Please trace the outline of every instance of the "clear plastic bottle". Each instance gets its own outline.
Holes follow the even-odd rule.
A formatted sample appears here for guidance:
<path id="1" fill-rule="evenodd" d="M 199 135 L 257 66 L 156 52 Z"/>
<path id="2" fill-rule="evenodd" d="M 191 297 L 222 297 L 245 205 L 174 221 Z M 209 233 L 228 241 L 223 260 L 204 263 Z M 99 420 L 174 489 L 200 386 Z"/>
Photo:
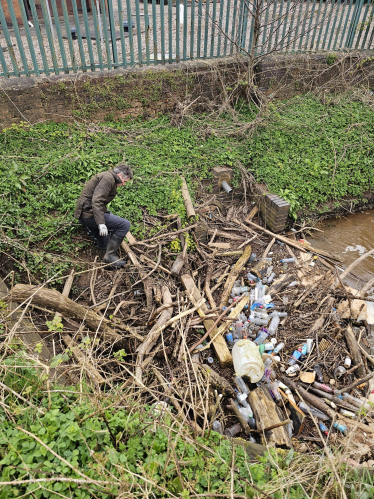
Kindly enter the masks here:
<path id="1" fill-rule="evenodd" d="M 269 335 L 273 336 L 276 332 L 277 329 L 280 322 L 280 319 L 278 315 L 274 317 L 273 317 L 268 328 Z"/>
<path id="2" fill-rule="evenodd" d="M 272 354 L 275 355 L 276 355 L 284 348 L 285 344 L 284 342 L 280 342 L 274 349 Z"/>
<path id="3" fill-rule="evenodd" d="M 348 430 L 346 426 L 338 423 L 337 422 L 333 424 L 333 426 L 336 430 L 341 432 L 345 435 L 349 434 L 348 433 Z"/>
<path id="4" fill-rule="evenodd" d="M 292 355 L 292 356 L 288 362 L 288 364 L 292 366 L 296 364 L 297 362 L 301 357 L 301 352 L 299 350 L 295 350 Z"/>
<path id="5" fill-rule="evenodd" d="M 295 261 L 295 259 L 293 258 L 284 258 L 286 259 L 281 259 L 280 262 L 283 263 L 294 263 Z"/>
<path id="6" fill-rule="evenodd" d="M 251 317 L 250 320 L 251 323 L 257 325 L 262 326 L 260 325 L 264 326 L 268 324 L 268 320 L 264 319 L 262 319 L 255 317 Z"/>
<path id="7" fill-rule="evenodd" d="M 236 435 L 241 432 L 241 427 L 239 423 L 237 423 L 232 427 L 228 429 L 226 429 L 224 433 L 228 438 L 232 438 Z"/>
<path id="8" fill-rule="evenodd" d="M 365 401 L 353 396 L 346 392 L 345 391 L 342 395 L 343 400 L 350 402 L 355 406 L 359 407 L 360 408 L 362 407 L 369 410 L 371 409 L 372 411 L 372 406 L 369 404 L 365 402 Z"/>
<path id="9" fill-rule="evenodd" d="M 260 345 L 260 344 L 264 343 L 269 335 L 266 331 L 261 331 L 260 335 L 254 340 L 254 342 L 256 345 Z"/>
<path id="10" fill-rule="evenodd" d="M 306 415 L 307 415 L 311 414 L 319 419 L 323 420 L 327 420 L 331 419 L 324 413 L 313 407 L 308 405 L 303 402 L 300 402 L 298 406 L 304 413 Z"/>
<path id="11" fill-rule="evenodd" d="M 257 255 L 254 253 L 253 252 L 247 262 L 249 264 L 254 263 L 252 262 L 256 261 Z"/>
<path id="12" fill-rule="evenodd" d="M 247 385 L 241 376 L 235 376 L 234 378 L 239 390 L 242 392 L 240 393 L 247 394 L 247 396 L 250 392 L 249 389 Z"/>
<path id="13" fill-rule="evenodd" d="M 327 385 L 318 382 L 314 382 L 312 386 L 318 389 L 322 390 L 326 392 L 331 393 L 333 392 L 333 389 Z"/>
<path id="14" fill-rule="evenodd" d="M 243 415 L 244 419 L 248 422 L 249 419 L 253 417 L 253 415 L 252 410 L 250 406 L 246 407 L 241 407 L 239 408 L 239 412 Z"/>
<path id="15" fill-rule="evenodd" d="M 278 388 L 279 388 L 279 386 L 276 382 L 272 382 L 267 384 L 266 387 L 269 391 L 272 397 L 277 401 L 281 401 L 282 399 L 281 395 Z"/>
<path id="16" fill-rule="evenodd" d="M 254 316 L 259 318 L 262 319 L 269 321 L 269 315 L 266 313 L 267 312 L 260 309 L 256 309 L 253 314 Z"/>
<path id="17" fill-rule="evenodd" d="M 267 279 L 267 284 L 271 284 L 274 279 L 276 275 L 274 272 L 272 272 Z"/>
<path id="18" fill-rule="evenodd" d="M 235 335 L 234 337 L 238 338 L 242 338 L 243 324 L 243 323 L 239 321 L 235 323 Z"/>
<path id="19" fill-rule="evenodd" d="M 279 317 L 287 317 L 288 315 L 288 313 L 286 312 L 280 312 L 276 310 L 275 310 L 268 316 L 271 318 L 278 316 Z"/>
<path id="20" fill-rule="evenodd" d="M 221 422 L 217 420 L 214 420 L 212 426 L 212 430 L 217 432 L 223 435 L 223 428 Z"/>

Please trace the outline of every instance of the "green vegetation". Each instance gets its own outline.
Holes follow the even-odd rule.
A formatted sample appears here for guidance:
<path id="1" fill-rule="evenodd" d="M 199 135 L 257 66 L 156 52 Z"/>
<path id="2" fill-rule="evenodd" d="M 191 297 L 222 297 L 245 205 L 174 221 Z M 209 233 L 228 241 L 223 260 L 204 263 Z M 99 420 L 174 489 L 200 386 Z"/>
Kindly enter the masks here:
<path id="1" fill-rule="evenodd" d="M 184 174 L 192 190 L 197 189 L 200 180 L 211 177 L 211 168 L 217 165 L 236 166 L 239 160 L 260 182 L 266 182 L 270 190 L 284 197 L 291 203 L 292 213 L 295 217 L 299 210 L 316 210 L 320 205 L 329 201 L 338 202 L 346 197 L 359 198 L 374 185 L 373 164 L 374 114 L 370 106 L 348 96 L 339 98 L 327 97 L 325 105 L 311 97 L 298 97 L 288 102 L 270 104 L 254 134 L 243 133 L 243 129 L 257 116 L 254 110 L 238 104 L 238 120 L 234 125 L 230 116 L 222 116 L 217 122 L 205 116 L 193 117 L 180 128 L 171 127 L 169 117 L 160 117 L 149 122 L 108 123 L 104 126 L 87 127 L 78 125 L 48 123 L 30 127 L 26 124 L 15 126 L 1 133 L 2 153 L 0 161 L 2 195 L 0 199 L 2 220 L 1 249 L 10 252 L 20 270 L 26 267 L 42 280 L 69 269 L 69 259 L 78 257 L 85 245 L 79 235 L 83 231 L 73 216 L 75 202 L 85 182 L 96 173 L 112 167 L 124 158 L 134 169 L 135 177 L 131 184 L 120 190 L 120 194 L 111 205 L 112 211 L 132 221 L 132 232 L 141 238 L 144 234 L 142 220 L 144 211 L 154 216 L 164 210 L 169 213 L 177 212 L 184 218 L 184 206 L 180 191 L 180 174 Z M 235 183 L 240 179 L 240 170 L 235 169 Z M 162 225 L 154 227 L 153 234 L 160 229 Z"/>

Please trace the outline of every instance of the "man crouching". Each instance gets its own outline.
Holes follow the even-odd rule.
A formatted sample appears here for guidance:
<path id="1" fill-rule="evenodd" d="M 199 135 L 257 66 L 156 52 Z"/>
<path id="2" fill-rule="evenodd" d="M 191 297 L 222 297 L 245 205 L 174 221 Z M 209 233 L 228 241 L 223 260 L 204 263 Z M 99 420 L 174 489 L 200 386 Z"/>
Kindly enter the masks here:
<path id="1" fill-rule="evenodd" d="M 107 205 L 114 199 L 117 194 L 117 187 L 122 186 L 134 177 L 131 168 L 124 163 L 120 163 L 114 169 L 100 173 L 91 178 L 86 184 L 77 202 L 74 216 L 78 219 L 81 224 L 89 229 L 95 239 L 96 239 L 100 257 L 104 262 L 112 264 L 111 267 L 117 269 L 122 267 L 127 263 L 119 259 L 117 252 L 131 225 L 129 221 L 113 214 L 107 209 Z M 112 234 L 109 238 L 108 234 L 109 230 Z"/>

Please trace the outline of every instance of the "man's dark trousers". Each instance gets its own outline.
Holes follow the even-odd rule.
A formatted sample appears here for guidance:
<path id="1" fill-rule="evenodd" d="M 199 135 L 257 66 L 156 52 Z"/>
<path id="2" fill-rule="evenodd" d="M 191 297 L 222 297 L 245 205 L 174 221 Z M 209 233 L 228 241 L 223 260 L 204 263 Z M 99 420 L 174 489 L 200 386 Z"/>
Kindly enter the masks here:
<path id="1" fill-rule="evenodd" d="M 104 214 L 105 222 L 109 232 L 115 233 L 119 236 L 125 237 L 130 228 L 131 224 L 128 220 L 112 214 L 113 213 L 109 212 Z M 78 220 L 83 226 L 88 227 L 93 235 L 97 240 L 98 244 L 97 245 L 98 249 L 106 249 L 109 240 L 109 236 L 103 237 L 99 235 L 99 230 L 94 218 L 82 218 Z"/>

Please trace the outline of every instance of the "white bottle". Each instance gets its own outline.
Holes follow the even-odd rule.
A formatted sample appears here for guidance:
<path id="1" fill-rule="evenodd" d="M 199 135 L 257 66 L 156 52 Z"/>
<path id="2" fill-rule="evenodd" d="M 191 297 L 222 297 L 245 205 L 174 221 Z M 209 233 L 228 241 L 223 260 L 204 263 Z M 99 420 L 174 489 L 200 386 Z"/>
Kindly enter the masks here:
<path id="1" fill-rule="evenodd" d="M 257 345 L 251 341 L 246 339 L 237 341 L 232 350 L 233 363 L 236 374 L 240 376 L 248 376 L 253 384 L 257 382 L 263 377 L 265 371 L 263 362 Z"/>
<path id="2" fill-rule="evenodd" d="M 277 315 L 273 317 L 268 328 L 268 331 L 269 335 L 274 335 L 277 329 L 280 322 L 280 319 L 278 315 Z"/>

